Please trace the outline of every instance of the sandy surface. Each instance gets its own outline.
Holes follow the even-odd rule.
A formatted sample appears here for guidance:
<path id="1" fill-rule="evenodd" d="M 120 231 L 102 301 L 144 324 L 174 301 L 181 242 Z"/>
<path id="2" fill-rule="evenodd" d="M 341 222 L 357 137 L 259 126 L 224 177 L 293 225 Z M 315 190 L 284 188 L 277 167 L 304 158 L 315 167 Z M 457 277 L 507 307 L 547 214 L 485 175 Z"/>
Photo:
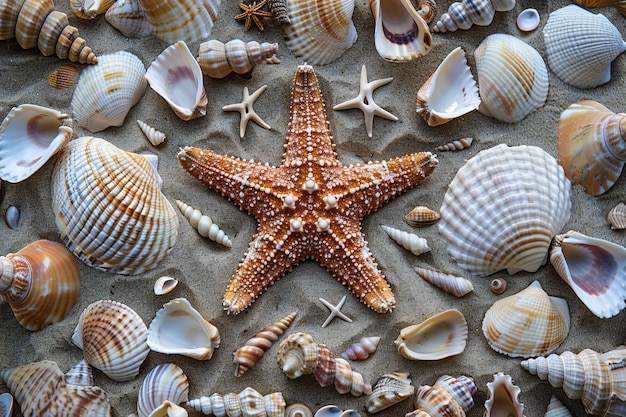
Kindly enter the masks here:
<path id="1" fill-rule="evenodd" d="M 550 11 L 568 4 L 567 0 L 539 2 L 521 1 L 512 12 L 498 13 L 492 25 L 449 34 L 433 34 L 434 47 L 428 56 L 404 65 L 385 62 L 376 54 L 373 41 L 373 20 L 366 0 L 357 0 L 354 17 L 359 39 L 341 58 L 329 65 L 316 67 L 339 157 L 344 164 L 391 158 L 409 153 L 434 150 L 436 146 L 461 137 L 474 136 L 474 145 L 466 151 L 439 154 L 439 166 L 430 179 L 364 219 L 362 226 L 370 248 L 396 294 L 397 308 L 392 314 L 379 315 L 362 304 L 323 268 L 313 261 L 304 262 L 267 291 L 247 311 L 235 317 L 222 312 L 222 294 L 256 230 L 255 219 L 183 172 L 175 156 L 179 147 L 190 145 L 279 166 L 288 122 L 289 97 L 296 66 L 303 62 L 286 48 L 280 27 L 267 19 L 265 33 L 252 28 L 247 34 L 233 16 L 239 12 L 235 2 L 223 2 L 210 38 L 225 41 L 236 38 L 280 43 L 280 66 L 259 65 L 250 81 L 231 76 L 223 80 L 204 79 L 209 103 L 206 117 L 186 122 L 179 119 L 156 93 L 149 89 L 121 126 L 95 134 L 128 151 L 151 151 L 159 156 L 159 170 L 164 180 L 163 192 L 171 202 L 179 198 L 209 214 L 230 236 L 234 246 L 229 250 L 199 236 L 181 216 L 178 241 L 172 252 L 153 271 L 130 277 L 101 273 L 81 263 L 81 296 L 66 320 L 37 332 L 27 331 L 16 322 L 8 305 L 0 305 L 0 369 L 46 359 L 56 361 L 65 372 L 82 358 L 82 352 L 69 341 L 82 309 L 97 300 L 109 298 L 129 305 L 149 324 L 158 309 L 171 298 L 185 297 L 221 332 L 222 342 L 211 361 L 201 362 L 181 356 L 150 353 L 137 378 L 120 384 L 95 369 L 96 383 L 107 391 L 116 417 L 136 412 L 137 393 L 146 374 L 158 363 L 178 363 L 189 376 L 191 398 L 216 392 L 238 392 L 250 385 L 262 393 L 281 390 L 288 404 L 302 401 L 314 410 L 327 403 L 361 410 L 365 400 L 320 387 L 311 376 L 288 381 L 274 361 L 277 345 L 250 371 L 239 380 L 233 376 L 232 353 L 257 331 L 295 310 L 299 313 L 289 332 L 306 332 L 338 353 L 363 335 L 381 336 L 381 343 L 373 358 L 353 365 L 372 384 L 385 372 L 409 370 L 414 385 L 433 384 L 441 374 L 472 376 L 479 387 L 470 416 L 481 416 L 487 395 L 486 385 L 498 371 L 509 373 L 521 388 L 526 416 L 542 416 L 552 393 L 557 393 L 575 415 L 584 415 L 582 405 L 520 368 L 519 361 L 490 350 L 480 329 L 485 311 L 499 298 L 488 290 L 489 278 L 471 278 L 476 291 L 459 300 L 422 281 L 412 270 L 417 264 L 470 278 L 445 251 L 447 245 L 434 226 L 416 232 L 428 240 L 433 252 L 417 257 L 394 244 L 379 227 L 383 224 L 411 231 L 401 218 L 417 204 L 440 208 L 447 186 L 466 159 L 499 143 L 538 145 L 556 158 L 557 125 L 561 111 L 574 102 L 585 98 L 597 100 L 617 112 L 623 111 L 623 94 L 626 84 L 626 60 L 622 56 L 614 62 L 611 82 L 592 91 L 570 88 L 550 72 L 550 90 L 546 105 L 517 124 L 505 124 L 474 112 L 434 129 L 415 113 L 415 92 L 451 50 L 462 45 L 475 75 L 473 51 L 488 34 L 502 32 L 519 36 L 546 57 L 541 30 Z M 46 83 L 46 76 L 63 62 L 21 49 L 15 40 L 0 42 L 0 115 L 6 115 L 14 105 L 33 103 L 69 112 L 73 90 L 55 90 Z M 548 264 L 535 273 L 521 273 L 507 278 L 509 287 L 504 295 L 511 295 L 538 279 L 549 294 L 567 299 L 571 313 L 571 333 L 557 351 L 591 349 L 604 352 L 624 342 L 626 324 L 623 313 L 611 319 L 600 319 L 590 313 Z M 38 238 L 60 241 L 50 204 L 50 181 L 53 163 L 20 184 L 3 183 L 0 196 L 0 213 L 15 204 L 23 215 L 16 231 L 0 223 L 0 253 L 15 252 Z M 460 309 L 470 326 L 467 347 L 461 355 L 434 362 L 411 362 L 399 356 L 393 343 L 402 328 L 450 308 Z M 169 45 L 157 38 L 127 39 L 100 17 L 89 23 L 72 16 L 68 0 L 57 1 L 57 8 L 70 14 L 70 20 L 99 55 L 125 49 L 137 55 L 147 67 Z M 626 243 L 623 233 L 609 230 L 605 215 L 620 200 L 626 188 L 622 179 L 607 193 L 599 197 L 587 196 L 579 186 L 573 188 L 571 219 L 565 227 L 622 244 Z M 396 122 L 375 118 L 373 139 L 367 137 L 361 111 L 331 111 L 332 106 L 356 96 L 361 65 L 366 64 L 370 80 L 394 76 L 393 82 L 377 90 L 375 101 L 400 119 Z M 239 139 L 239 114 L 222 112 L 222 106 L 240 101 L 245 85 L 252 91 L 267 83 L 268 87 L 255 106 L 258 113 L 273 129 L 268 131 L 250 122 L 245 138 Z M 518 12 L 533 5 L 542 13 L 541 28 L 529 34 L 521 34 L 514 24 Z M 355 322 L 333 321 L 326 329 L 320 326 L 328 315 L 318 296 L 337 304 L 343 295 L 349 295 L 343 310 Z M 156 149 L 146 141 L 134 121 L 139 118 L 168 134 L 167 141 Z M 166 274 L 181 280 L 177 289 L 164 297 L 155 297 L 152 291 L 153 281 Z M 380 414 L 397 416 L 413 410 L 410 400 Z M 624 19 L 612 8 L 601 11 L 624 32 Z M 74 138 L 90 134 L 81 127 L 74 126 Z M 195 56 L 200 41 L 188 44 Z M 439 16 L 450 2 L 441 2 Z M 0 382 L 0 392 L 8 391 Z"/>

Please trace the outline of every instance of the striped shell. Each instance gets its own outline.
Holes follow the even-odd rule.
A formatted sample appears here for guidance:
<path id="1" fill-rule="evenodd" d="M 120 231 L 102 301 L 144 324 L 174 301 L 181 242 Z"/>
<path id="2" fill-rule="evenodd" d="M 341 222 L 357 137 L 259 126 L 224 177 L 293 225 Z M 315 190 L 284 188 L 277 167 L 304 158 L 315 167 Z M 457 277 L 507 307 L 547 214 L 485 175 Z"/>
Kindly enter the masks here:
<path id="1" fill-rule="evenodd" d="M 626 229 L 626 205 L 624 202 L 620 202 L 610 210 L 607 216 L 607 219 L 610 225 L 612 230 L 621 230 Z"/>
<path id="2" fill-rule="evenodd" d="M 473 291 L 473 287 L 472 282 L 462 277 L 459 277 L 428 269 L 418 267 L 414 267 L 415 270 L 419 276 L 428 282 L 457 297 L 461 297 Z"/>
<path id="3" fill-rule="evenodd" d="M 265 42 L 261 43 L 254 41 L 245 42 L 239 39 L 235 39 L 225 43 L 215 40 L 210 40 L 200 44 L 198 60 L 202 73 L 212 78 L 222 79 L 233 72 L 249 79 L 255 66 L 266 62 L 271 64 L 280 63 L 272 60 L 278 52 L 278 44 Z"/>
<path id="4" fill-rule="evenodd" d="M 408 372 L 394 372 L 392 373 L 384 374 L 376 383 L 372 388 L 372 392 L 369 396 L 365 404 L 365 408 L 368 413 L 376 413 L 409 398 L 413 394 L 415 389 L 411 382 Z"/>
<path id="5" fill-rule="evenodd" d="M 286 7 L 286 0 L 269 0 L 267 4 L 275 20 L 280 24 L 290 24 L 291 22 L 287 14 Z"/>
<path id="6" fill-rule="evenodd" d="M 507 284 L 506 280 L 500 277 L 498 278 L 494 278 L 490 283 L 490 289 L 493 293 L 498 295 L 503 293 L 506 290 Z"/>
<path id="7" fill-rule="evenodd" d="M 467 30 L 474 25 L 482 26 L 486 26 L 492 23 L 496 11 L 507 11 L 512 10 L 515 6 L 515 0 L 463 0 L 460 2 L 455 2 L 450 5 L 447 12 L 442 15 L 439 21 L 437 21 L 433 27 L 433 31 L 442 33 L 449 32 L 453 32 L 459 29 Z"/>
<path id="8" fill-rule="evenodd" d="M 248 387 L 238 394 L 234 393 L 224 394 L 215 393 L 210 396 L 204 396 L 187 402 L 186 406 L 191 407 L 205 415 L 214 415 L 217 417 L 253 417 L 257 416 L 276 417 L 281 417 L 285 416 L 285 401 L 281 392 L 275 392 L 264 396 L 252 388 Z"/>
<path id="9" fill-rule="evenodd" d="M 164 133 L 157 130 L 155 128 L 140 120 L 137 120 L 139 127 L 146 137 L 150 142 L 153 146 L 157 146 L 165 141 L 166 137 Z"/>
<path id="10" fill-rule="evenodd" d="M 417 206 L 405 215 L 404 219 L 410 226 L 417 227 L 424 227 L 435 224 L 436 222 L 440 220 L 441 216 L 439 213 L 425 206 Z"/>
<path id="11" fill-rule="evenodd" d="M 80 71 L 76 66 L 68 64 L 60 66 L 54 70 L 47 76 L 47 80 L 50 85 L 55 88 L 62 89 L 69 88 L 73 86 L 78 82 Z"/>
<path id="12" fill-rule="evenodd" d="M 344 351 L 341 355 L 344 359 L 353 361 L 362 360 L 366 359 L 377 350 L 378 345 L 380 341 L 380 337 L 362 337 L 359 341 L 353 344 Z"/>
<path id="13" fill-rule="evenodd" d="M 147 159 L 140 155 L 124 151 L 100 138 L 84 137 L 72 141 L 64 148 L 54 168 L 52 182 L 52 205 L 61 238 L 71 251 L 89 266 L 102 270 L 123 274 L 138 274 L 151 269 L 172 249 L 176 241 L 178 224 L 176 213 L 159 188 L 156 171 Z"/>
<path id="14" fill-rule="evenodd" d="M 137 409 L 139 417 L 149 417 L 151 413 L 165 401 L 170 401 L 175 404 L 180 404 L 188 400 L 189 383 L 187 377 L 179 366 L 169 363 L 158 365 L 151 370 L 145 378 L 139 390 L 138 397 Z"/>
<path id="15" fill-rule="evenodd" d="M 82 19 L 92 20 L 98 15 L 105 13 L 108 9 L 116 0 L 70 0 L 70 5 L 75 15 Z"/>
<path id="16" fill-rule="evenodd" d="M 381 225 L 384 231 L 395 241 L 400 245 L 415 255 L 418 256 L 424 253 L 430 252 L 430 248 L 428 245 L 427 240 L 416 235 L 416 234 L 404 232 L 404 231 L 387 226 Z"/>
<path id="17" fill-rule="evenodd" d="M 524 406 L 518 398 L 521 390 L 518 386 L 514 385 L 510 376 L 500 372 L 495 374 L 492 382 L 487 383 L 488 398 L 485 404 L 485 412 L 484 417 L 497 417 L 501 416 L 518 417 L 523 417 Z"/>
<path id="18" fill-rule="evenodd" d="M 607 7 L 616 7 L 622 16 L 626 17 L 626 3 L 622 0 L 574 0 L 573 2 L 578 5 L 586 8 Z"/>
<path id="19" fill-rule="evenodd" d="M 547 407 L 546 414 L 545 412 L 544 417 L 573 417 L 571 413 L 556 396 L 553 394 Z"/>
<path id="20" fill-rule="evenodd" d="M 175 200 L 177 205 L 183 215 L 189 222 L 192 227 L 196 229 L 201 236 L 206 237 L 213 241 L 226 247 L 232 247 L 232 242 L 225 232 L 218 227 L 209 216 L 203 214 L 199 210 L 194 208 L 179 200 Z"/>
<path id="21" fill-rule="evenodd" d="M 453 151 L 462 150 L 470 147 L 473 142 L 473 138 L 469 137 L 465 137 L 467 138 L 462 138 L 445 144 L 436 148 L 440 151 Z"/>
<path id="22" fill-rule="evenodd" d="M 421 386 L 418 390 L 415 397 L 414 403 L 416 410 L 405 415 L 405 417 L 465 417 L 465 413 L 471 409 L 474 405 L 473 395 L 477 392 L 477 388 L 472 378 L 465 376 L 460 376 L 456 378 L 446 375 L 442 375 L 432 387 L 427 385 Z"/>

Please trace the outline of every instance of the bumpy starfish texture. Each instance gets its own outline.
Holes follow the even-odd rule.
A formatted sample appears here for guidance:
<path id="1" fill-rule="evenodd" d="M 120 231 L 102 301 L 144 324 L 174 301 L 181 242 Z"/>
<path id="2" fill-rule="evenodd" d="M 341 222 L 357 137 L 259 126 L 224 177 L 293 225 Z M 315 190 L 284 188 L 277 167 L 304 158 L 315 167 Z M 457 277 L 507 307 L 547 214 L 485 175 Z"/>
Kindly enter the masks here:
<path id="1" fill-rule="evenodd" d="M 271 12 L 267 12 L 260 10 L 267 2 L 267 0 L 263 0 L 262 2 L 258 4 L 255 2 L 250 5 L 247 5 L 243 3 L 239 3 L 239 7 L 244 11 L 234 17 L 237 20 L 245 20 L 244 28 L 244 32 L 247 32 L 250 28 L 253 22 L 260 31 L 264 31 L 264 27 L 262 22 L 260 18 L 265 17 L 269 17 L 273 16 Z"/>
<path id="2" fill-rule="evenodd" d="M 360 223 L 363 217 L 427 178 L 434 170 L 437 164 L 436 157 L 427 151 L 384 161 L 344 167 L 337 158 L 316 74 L 309 65 L 300 65 L 296 73 L 292 91 L 287 141 L 281 167 L 216 154 L 209 150 L 186 147 L 178 154 L 179 162 L 188 173 L 256 217 L 258 221 L 258 231 L 240 265 L 230 281 L 223 299 L 223 304 L 228 313 L 237 314 L 249 306 L 265 290 L 303 260 L 314 259 L 322 264 L 352 291 L 365 304 L 380 313 L 389 312 L 395 307 L 395 297 L 368 248 Z"/>
<path id="3" fill-rule="evenodd" d="M 266 89 L 268 85 L 265 85 L 260 88 L 250 95 L 247 87 L 244 87 L 243 98 L 242 102 L 225 106 L 221 109 L 224 111 L 237 111 L 241 113 L 240 126 L 240 137 L 243 138 L 245 134 L 247 126 L 249 120 L 252 120 L 263 128 L 270 129 L 272 128 L 260 118 L 254 110 L 253 107 L 254 103 L 258 98 Z"/>

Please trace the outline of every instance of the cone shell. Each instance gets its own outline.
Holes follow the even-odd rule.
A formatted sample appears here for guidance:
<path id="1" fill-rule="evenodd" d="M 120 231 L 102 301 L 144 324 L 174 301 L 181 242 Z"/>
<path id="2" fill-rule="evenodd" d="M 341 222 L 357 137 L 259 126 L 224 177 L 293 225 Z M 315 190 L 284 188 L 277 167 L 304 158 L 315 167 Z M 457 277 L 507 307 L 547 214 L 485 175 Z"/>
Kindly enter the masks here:
<path id="1" fill-rule="evenodd" d="M 511 35 L 505 34 L 493 34 L 484 39 L 474 53 L 481 101 L 478 111 L 485 115 L 507 123 L 517 122 L 545 104 L 547 98 L 549 85 L 547 68 L 540 54 L 533 47 Z"/>
<path id="2" fill-rule="evenodd" d="M 146 157 L 122 150 L 100 138 L 84 137 L 72 141 L 65 147 L 53 171 L 52 188 L 52 204 L 61 238 L 71 251 L 88 265 L 101 270 L 123 274 L 138 274 L 151 269 L 172 249 L 176 241 L 178 224 L 176 213 L 171 205 L 160 191 L 155 170 Z"/>
<path id="3" fill-rule="evenodd" d="M 280 344 L 279 350 L 277 358 L 283 372 L 288 378 L 293 379 L 305 374 L 312 374 L 317 364 L 317 345 L 309 334 L 303 333 L 296 333 L 291 335 Z"/>
<path id="4" fill-rule="evenodd" d="M 610 80 L 611 62 L 619 55 L 626 50 L 626 44 L 617 28 L 602 14 L 595 14 L 573 4 L 550 13 L 548 20 L 543 30 L 547 59 L 551 70 L 564 82 L 578 88 L 593 88 L 606 83 Z"/>
<path id="5" fill-rule="evenodd" d="M 353 344 L 340 355 L 345 359 L 354 361 L 366 359 L 377 350 L 378 345 L 380 341 L 380 337 L 362 337 L 358 342 Z"/>
<path id="6" fill-rule="evenodd" d="M 74 14 L 80 18 L 90 20 L 94 19 L 97 15 L 105 13 L 108 9 L 116 0 L 70 0 L 70 5 Z"/>
<path id="7" fill-rule="evenodd" d="M 50 85 L 55 88 L 60 89 L 64 89 L 69 88 L 73 86 L 78 82 L 80 71 L 76 66 L 68 64 L 60 66 L 54 70 L 47 76 L 47 80 Z"/>
<path id="8" fill-rule="evenodd" d="M 372 393 L 368 397 L 364 407 L 368 413 L 376 413 L 409 398 L 414 392 L 414 387 L 411 383 L 408 372 L 393 372 L 382 376 L 377 382 L 372 389 Z"/>
<path id="9" fill-rule="evenodd" d="M 474 405 L 473 395 L 476 393 L 477 389 L 472 378 L 465 376 L 460 376 L 456 378 L 446 375 L 442 375 L 432 387 L 427 385 L 419 387 L 414 402 L 416 410 L 405 416 L 426 417 L 465 417 L 465 412 L 469 411 Z"/>
<path id="10" fill-rule="evenodd" d="M 464 0 L 460 2 L 455 2 L 450 5 L 447 12 L 442 15 L 439 21 L 437 21 L 433 27 L 433 32 L 453 32 L 459 29 L 467 30 L 474 25 L 482 26 L 486 26 L 492 23 L 496 11 L 507 11 L 512 10 L 515 6 L 515 0 Z"/>
<path id="11" fill-rule="evenodd" d="M 578 232 L 570 231 L 566 233 L 555 237 L 550 254 L 550 261 L 561 278 L 573 289 L 576 294 L 592 313 L 601 318 L 609 318 L 615 316 L 626 307 L 626 248 L 617 244 L 602 239 L 590 237 Z"/>
<path id="12" fill-rule="evenodd" d="M 612 230 L 621 230 L 626 229 L 626 204 L 620 202 L 610 210 L 607 216 L 607 219 L 610 225 Z"/>
<path id="13" fill-rule="evenodd" d="M 181 368 L 174 364 L 167 363 L 158 365 L 149 372 L 146 376 L 140 389 L 139 390 L 137 407 L 138 417 L 147 417 L 165 401 L 170 401 L 175 404 L 179 404 L 188 401 L 189 381 Z"/>
<path id="14" fill-rule="evenodd" d="M 570 196 L 571 186 L 555 159 L 540 148 L 532 146 L 520 146 L 512 147 L 502 144 L 495 147 L 482 151 L 468 161 L 457 173 L 447 190 L 440 210 L 442 218 L 438 225 L 440 234 L 448 241 L 448 252 L 460 266 L 473 274 L 485 276 L 506 268 L 511 275 L 521 270 L 535 272 L 547 259 L 547 253 L 552 239 L 563 227 L 569 219 L 571 206 Z"/>
<path id="15" fill-rule="evenodd" d="M 211 415 L 233 417 L 253 417 L 257 416 L 278 417 L 285 417 L 285 401 L 281 392 L 275 392 L 264 396 L 252 388 L 248 387 L 238 394 L 232 393 L 223 395 L 216 393 L 209 396 L 203 396 L 197 399 L 192 400 L 186 403 L 186 407 L 191 407 L 205 415 Z"/>
<path id="16" fill-rule="evenodd" d="M 439 213 L 425 206 L 418 206 L 405 215 L 404 220 L 410 225 L 414 227 L 425 227 L 436 223 L 442 217 Z"/>
<path id="17" fill-rule="evenodd" d="M 518 398 L 518 396 L 521 390 L 518 386 L 514 385 L 510 376 L 500 372 L 494 375 L 494 380 L 487 384 L 488 394 L 488 398 L 485 404 L 485 417 L 496 417 L 505 415 L 515 417 L 523 417 L 523 413 L 524 407 Z"/>
<path id="18" fill-rule="evenodd" d="M 243 76 L 249 78 L 254 67 L 263 63 L 268 62 L 278 53 L 278 43 L 260 43 L 255 41 L 245 42 L 238 39 L 234 39 L 224 44 L 217 40 L 210 40 L 201 44 L 199 48 L 199 52 L 198 61 L 203 74 L 207 75 L 212 78 L 222 79 L 232 72 Z"/>
<path id="19" fill-rule="evenodd" d="M 383 225 L 381 225 L 384 231 L 395 241 L 400 245 L 415 255 L 418 256 L 424 253 L 430 252 L 430 247 L 429 247 L 426 239 L 420 237 L 415 234 L 402 231 L 402 230 Z"/>
<path id="20" fill-rule="evenodd" d="M 472 282 L 464 278 L 451 275 L 440 272 L 418 267 L 414 267 L 415 270 L 419 276 L 431 284 L 457 297 L 461 297 L 473 291 L 473 287 Z"/>
<path id="21" fill-rule="evenodd" d="M 586 8 L 607 7 L 616 7 L 622 16 L 626 17 L 626 3 L 622 0 L 574 0 L 574 3 L 578 5 Z"/>
<path id="22" fill-rule="evenodd" d="M 571 413 L 554 394 L 553 394 L 547 407 L 546 414 L 545 412 L 544 417 L 573 417 Z"/>

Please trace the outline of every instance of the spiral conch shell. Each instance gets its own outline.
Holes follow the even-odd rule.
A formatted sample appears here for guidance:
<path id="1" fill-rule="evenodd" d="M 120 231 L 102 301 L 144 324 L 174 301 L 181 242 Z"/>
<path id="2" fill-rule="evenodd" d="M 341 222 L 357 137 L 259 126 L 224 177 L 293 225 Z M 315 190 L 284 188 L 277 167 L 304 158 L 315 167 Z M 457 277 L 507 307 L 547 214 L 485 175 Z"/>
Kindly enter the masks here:
<path id="1" fill-rule="evenodd" d="M 404 248 L 408 250 L 415 255 L 418 256 L 431 250 L 426 239 L 422 238 L 415 234 L 406 232 L 399 229 L 393 228 L 385 225 L 381 225 L 384 231 L 395 241 Z"/>
<path id="2" fill-rule="evenodd" d="M 200 44 L 198 60 L 202 73 L 212 78 L 222 79 L 233 72 L 246 78 L 250 78 L 254 67 L 263 63 L 277 63 L 274 59 L 278 51 L 278 43 L 260 43 L 255 41 L 245 42 L 239 39 L 235 39 L 225 43 L 215 40 L 210 40 Z"/>
<path id="3" fill-rule="evenodd" d="M 201 236 L 206 237 L 213 241 L 226 247 L 232 247 L 232 242 L 222 229 L 216 224 L 213 221 L 209 216 L 205 215 L 200 211 L 179 200 L 175 200 L 177 205 L 183 215 L 189 222 L 192 227 L 196 229 Z"/>
<path id="4" fill-rule="evenodd" d="M 519 417 L 523 417 L 524 406 L 517 397 L 522 390 L 512 382 L 511 376 L 500 373 L 495 374 L 492 382 L 487 383 L 488 395 L 488 399 L 485 403 L 485 417 L 497 417 L 502 416 Z"/>
<path id="5" fill-rule="evenodd" d="M 357 342 L 353 344 L 344 351 L 341 355 L 344 359 L 353 361 L 362 360 L 366 359 L 377 350 L 378 345 L 380 341 L 380 337 L 372 336 L 367 337 L 363 337 Z"/>
<path id="6" fill-rule="evenodd" d="M 368 397 L 364 407 L 368 413 L 375 413 L 381 411 L 410 397 L 414 392 L 414 387 L 411 383 L 408 372 L 392 372 L 384 375 L 380 378 L 372 389 L 372 393 Z"/>
<path id="7" fill-rule="evenodd" d="M 285 414 L 285 408 L 286 404 L 284 399 L 282 393 L 278 392 L 271 393 L 264 396 L 252 388 L 248 387 L 239 393 L 230 393 L 224 395 L 216 393 L 209 396 L 204 396 L 187 402 L 186 405 L 195 409 L 201 412 L 205 415 L 214 415 L 217 417 L 253 417 L 257 416 L 278 417 L 283 417 Z"/>
<path id="8" fill-rule="evenodd" d="M 415 270 L 418 275 L 426 281 L 457 297 L 461 297 L 473 291 L 473 287 L 472 282 L 462 277 L 459 277 L 428 269 L 418 267 L 414 267 Z"/>
<path id="9" fill-rule="evenodd" d="M 6 301 L 10 306 L 18 322 L 28 330 L 39 330 L 49 325 L 63 320 L 74 306 L 79 295 L 80 283 L 80 276 L 78 267 L 72 255 L 62 244 L 46 240 L 39 240 L 30 244 L 15 254 L 9 254 L 5 257 L 0 257 L 0 300 Z"/>
<path id="10" fill-rule="evenodd" d="M 137 120 L 138 125 L 140 129 L 144 134 L 149 141 L 153 146 L 157 146 L 164 142 L 167 136 L 162 132 L 149 125 L 145 122 L 141 120 Z"/>
<path id="11" fill-rule="evenodd" d="M 415 397 L 414 403 L 416 410 L 408 414 L 404 417 L 465 417 L 465 413 L 471 409 L 474 405 L 473 395 L 477 392 L 477 388 L 472 378 L 465 376 L 459 376 L 457 379 L 448 375 L 442 375 L 433 386 L 424 385 L 419 388 Z"/>
<path id="12" fill-rule="evenodd" d="M 98 15 L 105 13 L 108 9 L 116 0 L 70 0 L 70 5 L 73 11 L 79 18 L 88 20 L 92 20 Z"/>
<path id="13" fill-rule="evenodd" d="M 149 372 L 146 376 L 139 391 L 138 396 L 137 410 L 139 417 L 147 417 L 165 401 L 169 401 L 175 404 L 179 404 L 188 401 L 189 382 L 183 371 L 179 366 L 169 363 L 158 365 Z"/>
<path id="14" fill-rule="evenodd" d="M 453 32 L 459 29 L 466 30 L 475 24 L 479 26 L 486 26 L 492 23 L 496 11 L 502 12 L 512 10 L 515 6 L 515 0 L 463 0 L 460 2 L 455 2 L 450 5 L 448 11 L 442 15 L 439 21 L 434 24 L 433 32 Z"/>

